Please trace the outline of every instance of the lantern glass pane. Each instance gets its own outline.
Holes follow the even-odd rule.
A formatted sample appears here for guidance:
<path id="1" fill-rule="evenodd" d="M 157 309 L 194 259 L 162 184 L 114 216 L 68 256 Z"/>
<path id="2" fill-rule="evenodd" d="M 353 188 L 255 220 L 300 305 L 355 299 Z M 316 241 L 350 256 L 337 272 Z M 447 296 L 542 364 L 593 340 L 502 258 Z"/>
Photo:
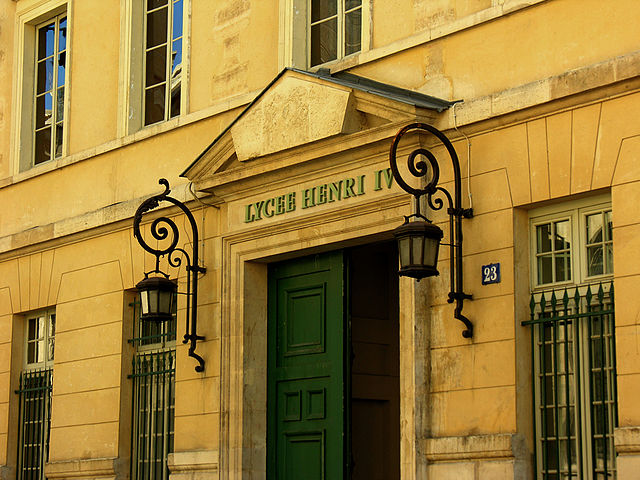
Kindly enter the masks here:
<path id="1" fill-rule="evenodd" d="M 435 267 L 438 252 L 439 242 L 437 239 L 431 238 L 425 238 L 424 245 L 424 260 L 423 258 L 424 265 L 429 266 Z"/>
<path id="2" fill-rule="evenodd" d="M 142 312 L 142 314 L 148 314 L 149 312 L 148 297 L 148 291 L 141 291 L 140 293 L 140 297 Z"/>
<path id="3" fill-rule="evenodd" d="M 173 295 L 171 291 L 160 291 L 159 294 L 160 295 L 159 302 L 159 312 L 169 314 L 171 314 L 171 302 Z"/>
<path id="4" fill-rule="evenodd" d="M 410 237 L 403 237 L 398 239 L 398 248 L 399 252 L 400 264 L 401 268 L 409 265 L 410 261 Z"/>
<path id="5" fill-rule="evenodd" d="M 416 234 L 411 237 L 412 245 L 411 249 L 412 253 L 411 264 L 414 265 L 422 265 L 424 264 L 422 256 L 423 250 L 423 246 L 425 242 L 425 238 L 420 234 Z"/>
<path id="6" fill-rule="evenodd" d="M 148 300 L 149 307 L 149 313 L 157 313 L 158 311 L 158 291 L 156 290 L 150 290 L 149 289 L 148 294 L 149 302 Z"/>

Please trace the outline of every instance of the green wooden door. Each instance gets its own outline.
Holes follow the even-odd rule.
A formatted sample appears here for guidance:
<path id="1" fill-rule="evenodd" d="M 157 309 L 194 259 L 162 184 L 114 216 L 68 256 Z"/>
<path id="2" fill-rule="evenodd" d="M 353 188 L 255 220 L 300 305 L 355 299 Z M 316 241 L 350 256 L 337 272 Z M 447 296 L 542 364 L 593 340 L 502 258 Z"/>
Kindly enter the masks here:
<path id="1" fill-rule="evenodd" d="M 268 325 L 268 474 L 269 480 L 334 480 L 343 478 L 344 464 L 344 417 L 344 342 L 343 252 L 333 252 L 272 265 L 269 270 Z"/>

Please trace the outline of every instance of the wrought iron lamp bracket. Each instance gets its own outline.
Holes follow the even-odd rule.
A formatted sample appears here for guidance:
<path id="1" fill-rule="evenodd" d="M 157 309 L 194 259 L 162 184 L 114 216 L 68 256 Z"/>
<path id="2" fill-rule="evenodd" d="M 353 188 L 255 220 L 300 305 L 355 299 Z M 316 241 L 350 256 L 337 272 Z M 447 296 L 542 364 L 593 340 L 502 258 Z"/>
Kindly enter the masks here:
<path id="1" fill-rule="evenodd" d="M 159 267 L 160 258 L 167 256 L 168 265 L 176 268 L 181 266 L 183 257 L 186 263 L 187 277 L 187 301 L 185 331 L 183 338 L 183 343 L 190 343 L 188 355 L 197 360 L 199 364 L 194 368 L 198 372 L 204 372 L 204 358 L 195 353 L 197 341 L 203 341 L 205 337 L 197 334 L 197 310 L 198 274 L 206 274 L 206 268 L 199 265 L 198 247 L 199 249 L 198 230 L 194 217 L 186 205 L 169 195 L 171 191 L 168 180 L 161 178 L 159 184 L 165 186 L 165 191 L 146 200 L 139 206 L 134 216 L 133 230 L 134 236 L 142 247 L 156 257 L 155 269 L 145 273 L 145 278 L 151 273 L 159 273 L 169 278 Z M 156 249 L 147 244 L 141 235 L 140 226 L 143 214 L 158 207 L 163 200 L 176 206 L 184 213 L 188 220 L 192 231 L 192 256 L 185 250 L 177 246 L 179 238 L 179 229 L 173 220 L 165 216 L 157 217 L 151 224 L 151 236 L 158 241 L 170 239 L 168 247 L 161 249 Z"/>
<path id="2" fill-rule="evenodd" d="M 461 177 L 459 160 L 456 151 L 449 140 L 442 132 L 428 124 L 420 123 L 413 123 L 402 128 L 396 135 L 391 146 L 389 160 L 394 179 L 402 189 L 415 197 L 415 213 L 405 217 L 405 224 L 412 216 L 428 220 L 421 212 L 420 198 L 426 194 L 427 204 L 433 210 L 441 210 L 444 206 L 444 201 L 440 195 L 444 196 L 448 204 L 447 213 L 449 217 L 449 235 L 450 243 L 446 244 L 450 249 L 450 291 L 448 295 L 448 303 L 456 303 L 454 310 L 454 317 L 462 322 L 466 327 L 461 336 L 470 339 L 473 335 L 473 323 L 462 314 L 464 300 L 472 300 L 472 295 L 463 292 L 462 218 L 468 219 L 473 217 L 473 209 L 461 207 Z M 454 184 L 453 197 L 449 191 L 438 185 L 440 173 L 440 167 L 435 154 L 426 148 L 421 147 L 414 150 L 408 155 L 407 168 L 413 177 L 425 179 L 426 185 L 422 188 L 415 188 L 409 185 L 402 177 L 397 165 L 397 154 L 398 146 L 402 137 L 411 132 L 425 132 L 433 135 L 445 146 L 452 165 Z"/>

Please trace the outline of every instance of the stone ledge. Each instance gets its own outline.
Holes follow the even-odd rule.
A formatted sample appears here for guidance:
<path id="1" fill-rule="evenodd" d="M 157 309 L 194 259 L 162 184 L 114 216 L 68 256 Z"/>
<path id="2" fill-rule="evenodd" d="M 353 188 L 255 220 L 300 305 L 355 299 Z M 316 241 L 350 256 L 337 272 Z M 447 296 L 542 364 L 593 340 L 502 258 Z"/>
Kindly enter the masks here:
<path id="1" fill-rule="evenodd" d="M 116 458 L 102 458 L 98 459 L 77 459 L 47 463 L 45 467 L 45 472 L 46 476 L 49 480 L 62 479 L 115 480 L 116 476 L 115 465 Z"/>
<path id="2" fill-rule="evenodd" d="M 168 463 L 169 469 L 172 474 L 177 473 L 181 474 L 194 472 L 211 473 L 217 473 L 219 466 L 219 452 L 212 450 L 205 450 L 201 451 L 194 451 L 176 452 L 168 455 Z"/>
<path id="3" fill-rule="evenodd" d="M 486 460 L 495 459 L 511 459 L 515 458 L 514 449 L 514 434 L 494 434 L 492 435 L 482 435 L 450 437 L 428 438 L 424 440 L 424 449 L 425 455 L 428 461 L 433 462 L 460 460 L 475 460 L 482 459 Z"/>
<path id="4" fill-rule="evenodd" d="M 614 439 L 616 451 L 619 455 L 636 455 L 640 454 L 640 427 L 620 427 L 615 429 L 614 434 Z"/>

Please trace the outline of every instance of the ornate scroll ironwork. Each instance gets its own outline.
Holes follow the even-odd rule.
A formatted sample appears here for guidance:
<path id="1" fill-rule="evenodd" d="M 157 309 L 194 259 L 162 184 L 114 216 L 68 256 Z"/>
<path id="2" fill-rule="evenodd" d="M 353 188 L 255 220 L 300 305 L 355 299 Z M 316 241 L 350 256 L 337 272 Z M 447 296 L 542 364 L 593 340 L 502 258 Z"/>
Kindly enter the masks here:
<path id="1" fill-rule="evenodd" d="M 450 252 L 450 291 L 448 295 L 448 303 L 456 302 L 454 317 L 463 322 L 466 328 L 461 334 L 466 338 L 471 338 L 473 334 L 473 325 L 462 313 L 464 299 L 471 299 L 472 295 L 463 292 L 462 235 L 462 218 L 470 218 L 474 215 L 471 208 L 461 208 L 461 177 L 459 161 L 456 151 L 447 137 L 437 129 L 427 124 L 419 123 L 413 123 L 402 128 L 396 135 L 390 149 L 390 166 L 395 180 L 401 188 L 415 197 L 415 212 L 405 218 L 417 217 L 429 221 L 421 212 L 420 197 L 426 195 L 428 205 L 433 210 L 443 209 L 444 201 L 439 195 L 443 195 L 448 203 Z M 427 182 L 423 188 L 415 188 L 409 185 L 402 177 L 398 168 L 396 158 L 398 146 L 402 137 L 410 132 L 427 132 L 435 136 L 445 147 L 451 160 L 454 179 L 454 189 L 453 196 L 445 189 L 438 185 L 440 173 L 439 163 L 434 154 L 426 148 L 417 148 L 410 153 L 407 160 L 407 166 L 410 173 L 417 178 L 423 178 Z M 430 171 L 432 176 L 426 178 Z"/>
<path id="2" fill-rule="evenodd" d="M 141 246 L 156 257 L 155 269 L 145 273 L 145 277 L 152 273 L 159 273 L 168 278 L 166 274 L 159 269 L 160 258 L 166 255 L 169 265 L 176 268 L 181 266 L 182 262 L 181 254 L 186 261 L 187 279 L 187 301 L 185 333 L 183 339 L 183 343 L 190 343 L 188 355 L 196 359 L 199 363 L 194 369 L 198 372 L 204 371 L 204 359 L 195 352 L 197 340 L 204 340 L 203 336 L 197 335 L 197 309 L 198 273 L 206 273 L 206 268 L 199 266 L 198 246 L 199 246 L 197 225 L 191 212 L 182 202 L 169 196 L 170 190 L 169 182 L 163 178 L 158 182 L 165 187 L 165 191 L 146 200 L 140 205 L 135 213 L 133 227 L 135 237 Z M 168 202 L 180 208 L 189 221 L 192 231 L 192 257 L 183 249 L 178 247 L 179 233 L 178 227 L 173 220 L 165 216 L 157 217 L 151 224 L 151 235 L 158 241 L 169 240 L 169 245 L 165 248 L 152 248 L 143 238 L 139 229 L 143 214 L 156 208 L 164 201 Z"/>

